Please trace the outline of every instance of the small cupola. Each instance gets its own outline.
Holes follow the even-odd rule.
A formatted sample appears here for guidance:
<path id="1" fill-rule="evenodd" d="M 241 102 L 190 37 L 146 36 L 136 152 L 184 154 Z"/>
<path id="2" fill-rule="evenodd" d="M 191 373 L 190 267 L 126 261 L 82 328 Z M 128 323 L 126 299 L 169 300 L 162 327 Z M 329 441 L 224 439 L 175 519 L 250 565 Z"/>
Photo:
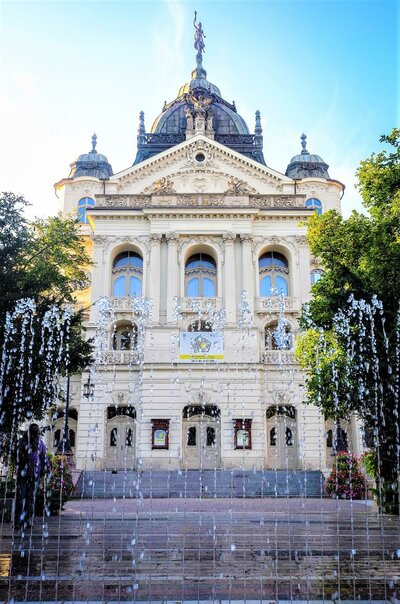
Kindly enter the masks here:
<path id="1" fill-rule="evenodd" d="M 75 178 L 87 176 L 94 177 L 103 180 L 108 180 L 113 174 L 112 168 L 106 156 L 98 153 L 96 149 L 97 141 L 97 136 L 94 132 L 92 136 L 92 148 L 88 153 L 82 154 L 71 164 L 71 170 L 68 178 Z"/>
<path id="2" fill-rule="evenodd" d="M 301 140 L 302 150 L 300 154 L 294 156 L 287 167 L 285 175 L 295 180 L 310 178 L 315 178 L 330 179 L 328 171 L 329 165 L 325 163 L 323 159 L 318 155 L 310 153 L 307 149 L 307 137 L 304 133 L 300 136 Z"/>

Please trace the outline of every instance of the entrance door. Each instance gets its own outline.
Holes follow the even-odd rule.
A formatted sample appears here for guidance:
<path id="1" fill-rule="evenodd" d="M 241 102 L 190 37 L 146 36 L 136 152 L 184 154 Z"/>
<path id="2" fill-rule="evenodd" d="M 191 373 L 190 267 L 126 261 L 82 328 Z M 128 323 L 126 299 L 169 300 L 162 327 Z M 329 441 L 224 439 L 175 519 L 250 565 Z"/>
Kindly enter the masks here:
<path id="1" fill-rule="evenodd" d="M 127 416 L 119 415 L 107 421 L 106 436 L 106 467 L 109 469 L 133 469 L 135 466 L 135 423 L 133 419 Z"/>
<path id="2" fill-rule="evenodd" d="M 278 469 L 296 469 L 298 464 L 296 423 L 294 407 L 285 407 L 274 407 L 267 410 L 267 464 L 269 468 Z"/>
<path id="3" fill-rule="evenodd" d="M 183 419 L 183 467 L 189 469 L 215 469 L 220 467 L 221 459 L 220 451 L 221 447 L 220 428 L 220 422 L 219 417 L 212 417 L 201 413 Z"/>

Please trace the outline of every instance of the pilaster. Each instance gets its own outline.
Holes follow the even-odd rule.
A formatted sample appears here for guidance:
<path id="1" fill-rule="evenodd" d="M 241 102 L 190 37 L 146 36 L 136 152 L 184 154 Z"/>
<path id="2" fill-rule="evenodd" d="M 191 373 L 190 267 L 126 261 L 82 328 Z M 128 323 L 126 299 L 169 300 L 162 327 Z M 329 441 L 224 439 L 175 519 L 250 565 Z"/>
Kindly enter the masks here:
<path id="1" fill-rule="evenodd" d="M 242 251 L 242 286 L 243 290 L 247 291 L 248 296 L 248 300 L 252 314 L 254 315 L 254 267 L 252 249 L 253 238 L 251 234 L 247 233 L 242 233 L 240 236 Z"/>
<path id="2" fill-rule="evenodd" d="M 161 270 L 160 253 L 160 249 L 162 237 L 162 233 L 154 233 L 149 236 L 150 246 L 150 261 L 147 273 L 146 286 L 146 293 L 153 301 L 153 317 L 156 324 L 160 322 L 160 276 Z"/>
<path id="3" fill-rule="evenodd" d="M 178 245 L 179 237 L 177 233 L 172 232 L 166 234 L 167 246 L 168 246 L 167 259 L 167 269 L 168 273 L 167 286 L 167 324 L 173 323 L 173 300 L 174 296 L 178 296 L 179 284 L 179 275 L 178 252 Z"/>
<path id="4" fill-rule="evenodd" d="M 223 281 L 224 303 L 228 323 L 232 323 L 236 322 L 236 273 L 235 268 L 234 247 L 236 238 L 236 234 L 232 233 L 225 233 L 223 236 L 225 255 Z"/>

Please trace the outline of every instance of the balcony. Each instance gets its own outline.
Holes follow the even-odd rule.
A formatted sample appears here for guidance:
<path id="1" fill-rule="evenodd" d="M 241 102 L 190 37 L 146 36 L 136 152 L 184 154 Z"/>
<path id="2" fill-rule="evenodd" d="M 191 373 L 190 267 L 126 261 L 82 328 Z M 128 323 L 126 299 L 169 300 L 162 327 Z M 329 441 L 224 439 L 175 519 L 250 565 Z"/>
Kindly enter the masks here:
<path id="1" fill-rule="evenodd" d="M 293 351 L 283 350 L 266 350 L 261 353 L 260 358 L 260 362 L 267 365 L 278 365 L 284 367 L 295 364 L 297 363 Z"/>
<path id="2" fill-rule="evenodd" d="M 111 299 L 111 302 L 113 306 L 115 312 L 132 312 L 132 303 L 133 299 L 134 298 L 126 296 L 128 297 L 116 297 Z"/>
<path id="3" fill-rule="evenodd" d="M 179 305 L 181 308 L 182 313 L 191 314 L 198 314 L 199 312 L 207 314 L 207 311 L 218 310 L 222 308 L 222 298 L 212 297 L 214 298 L 195 297 L 197 298 L 187 297 L 183 297 L 179 299 Z"/>
<path id="4" fill-rule="evenodd" d="M 299 304 L 297 298 L 291 297 L 271 296 L 273 297 L 260 297 L 256 298 L 255 313 L 262 313 L 266 314 L 276 312 L 293 312 L 299 310 Z"/>
<path id="5" fill-rule="evenodd" d="M 138 365 L 140 361 L 140 357 L 138 351 L 126 351 L 118 350 L 116 351 L 113 350 L 104 352 L 100 361 L 100 365 Z"/>

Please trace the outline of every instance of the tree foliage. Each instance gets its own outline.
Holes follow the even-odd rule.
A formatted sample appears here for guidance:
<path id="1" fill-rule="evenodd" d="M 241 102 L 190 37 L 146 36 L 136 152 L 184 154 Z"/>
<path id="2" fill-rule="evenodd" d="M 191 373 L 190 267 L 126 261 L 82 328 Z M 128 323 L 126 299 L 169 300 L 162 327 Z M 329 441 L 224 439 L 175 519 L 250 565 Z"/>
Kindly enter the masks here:
<path id="1" fill-rule="evenodd" d="M 361 162 L 357 173 L 359 189 L 367 215 L 355 211 L 346 220 L 333 209 L 321 215 L 314 214 L 308 221 L 308 239 L 312 254 L 320 258 L 325 274 L 313 287 L 311 302 L 302 310 L 301 325 L 304 331 L 297 344 L 297 354 L 302 367 L 307 369 L 307 401 L 320 407 L 327 417 L 344 417 L 354 410 L 373 432 L 375 444 L 379 452 L 381 474 L 389 480 L 397 479 L 399 469 L 398 450 L 397 446 L 400 432 L 398 392 L 399 380 L 399 354 L 400 230 L 400 129 L 394 129 L 390 135 L 380 137 L 387 148 Z"/>
<path id="2" fill-rule="evenodd" d="M 28 222 L 24 215 L 24 210 L 28 204 L 24 197 L 6 192 L 0 195 L 0 341 L 3 351 L 3 380 L 0 391 L 1 400 L 0 431 L 6 435 L 28 417 L 42 418 L 49 400 L 57 395 L 57 375 L 62 372 L 74 373 L 86 367 L 91 358 L 91 344 L 84 339 L 81 313 L 75 310 L 67 320 L 62 319 L 62 309 L 75 301 L 74 293 L 88 286 L 85 269 L 90 263 L 77 227 L 77 220 L 55 217 Z M 61 311 L 60 318 L 52 320 L 56 328 L 54 333 L 49 329 L 42 334 L 44 320 L 49 320 L 49 314 L 55 304 Z M 33 309 L 19 315 L 15 312 L 20 300 L 30 298 Z M 12 332 L 6 332 L 11 320 L 13 325 Z M 29 323 L 24 319 L 29 316 Z"/>

